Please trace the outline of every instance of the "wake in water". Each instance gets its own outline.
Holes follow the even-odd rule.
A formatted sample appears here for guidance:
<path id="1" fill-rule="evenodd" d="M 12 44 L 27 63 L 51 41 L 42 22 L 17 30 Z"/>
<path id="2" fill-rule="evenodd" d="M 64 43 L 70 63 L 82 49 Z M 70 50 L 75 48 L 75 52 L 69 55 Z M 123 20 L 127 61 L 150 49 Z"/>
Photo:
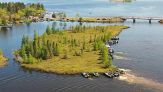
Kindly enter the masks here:
<path id="1" fill-rule="evenodd" d="M 112 56 L 116 59 L 121 60 L 131 60 L 125 56 L 127 54 L 123 52 L 114 52 L 116 53 Z"/>
<path id="2" fill-rule="evenodd" d="M 161 92 L 163 92 L 163 84 L 158 82 L 151 79 L 146 78 L 142 77 L 139 77 L 135 75 L 135 74 L 130 71 L 132 70 L 124 69 L 119 69 L 125 71 L 125 74 L 120 76 L 118 79 L 124 81 L 131 83 L 141 84 L 147 87 L 158 90 Z"/>

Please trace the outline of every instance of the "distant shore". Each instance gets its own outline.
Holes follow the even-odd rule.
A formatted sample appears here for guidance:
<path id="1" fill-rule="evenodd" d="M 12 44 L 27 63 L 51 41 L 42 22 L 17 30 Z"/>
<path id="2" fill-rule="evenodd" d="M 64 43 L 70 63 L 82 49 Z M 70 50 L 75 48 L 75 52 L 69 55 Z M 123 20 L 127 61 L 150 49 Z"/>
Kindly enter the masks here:
<path id="1" fill-rule="evenodd" d="M 62 19 L 62 21 L 71 22 L 95 22 L 106 23 L 110 23 L 123 22 L 125 21 L 125 19 L 118 17 L 78 17 L 80 18 L 74 17 L 69 17 Z M 57 20 L 58 20 L 58 19 L 57 18 Z"/>

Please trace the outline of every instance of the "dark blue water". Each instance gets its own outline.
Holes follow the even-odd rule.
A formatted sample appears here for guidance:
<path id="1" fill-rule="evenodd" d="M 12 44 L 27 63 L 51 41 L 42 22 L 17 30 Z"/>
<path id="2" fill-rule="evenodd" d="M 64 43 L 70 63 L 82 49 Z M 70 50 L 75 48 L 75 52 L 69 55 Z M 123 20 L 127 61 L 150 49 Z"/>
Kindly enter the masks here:
<path id="1" fill-rule="evenodd" d="M 33 23 L 29 25 L 24 24 L 16 25 L 11 29 L 4 29 L 0 31 L 0 48 L 2 48 L 4 52 L 5 56 L 9 58 L 8 66 L 0 69 L 0 92 L 100 92 L 98 91 L 109 92 L 162 92 L 155 89 L 148 87 L 146 87 L 140 84 L 132 84 L 114 79 L 112 80 L 104 77 L 96 78 L 92 80 L 84 79 L 80 75 L 72 76 L 64 76 L 52 74 L 42 73 L 33 71 L 29 71 L 21 68 L 19 64 L 13 61 L 13 57 L 12 52 L 20 47 L 22 35 L 26 35 L 33 36 L 35 30 L 41 35 L 45 30 L 47 26 L 54 24 L 58 27 L 62 29 L 63 28 L 67 28 L 71 26 L 79 24 L 80 23 L 73 23 L 69 22 L 65 23 L 55 22 L 39 22 L 37 23 Z M 123 31 L 120 35 L 120 41 L 118 45 L 112 47 L 118 52 L 122 52 L 126 54 L 124 56 L 129 60 L 121 59 L 115 59 L 114 64 L 122 68 L 126 68 L 131 70 L 138 75 L 147 78 L 158 81 L 158 82 L 163 83 L 163 51 L 163 26 L 155 21 L 151 25 L 146 21 L 137 21 L 137 23 L 133 24 L 129 20 L 123 24 L 131 27 L 131 28 Z M 71 0 L 71 2 L 66 0 L 56 0 L 58 1 L 51 0 L 45 1 L 47 0 L 22 0 L 27 3 L 32 2 L 39 2 L 44 3 L 48 10 L 62 10 L 67 12 L 69 16 L 74 16 L 78 11 L 81 15 L 86 16 L 103 16 L 126 15 L 149 16 L 162 16 L 161 5 L 161 1 L 153 2 L 155 1 L 137 1 L 130 3 L 110 3 L 104 0 L 92 0 L 88 1 L 84 0 Z M 114 24 L 89 23 L 85 23 L 82 25 L 116 25 Z M 91 10 L 92 15 L 88 14 Z M 21 0 L 13 0 L 16 1 L 23 1 Z M 8 0 L 6 1 L 12 1 Z M 5 0 L 0 0 L 1 1 Z"/>

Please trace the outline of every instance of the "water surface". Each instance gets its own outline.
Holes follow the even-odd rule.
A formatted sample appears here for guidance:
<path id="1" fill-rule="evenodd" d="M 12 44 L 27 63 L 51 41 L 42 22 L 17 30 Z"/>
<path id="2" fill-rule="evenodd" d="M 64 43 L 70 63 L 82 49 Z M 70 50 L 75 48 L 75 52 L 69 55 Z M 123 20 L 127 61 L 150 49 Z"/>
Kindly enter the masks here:
<path id="1" fill-rule="evenodd" d="M 48 25 L 56 25 L 59 29 L 71 27 L 69 26 L 80 24 L 78 23 L 73 23 L 69 22 L 65 23 L 55 22 L 39 22 L 37 23 L 33 23 L 29 25 L 23 24 L 16 25 L 11 29 L 4 29 L 0 31 L 0 46 L 4 51 L 5 56 L 9 57 L 10 59 L 7 66 L 0 69 L 0 92 L 61 92 L 100 92 L 98 91 L 109 92 L 162 92 L 158 90 L 144 85 L 138 84 L 130 84 L 124 81 L 120 81 L 115 79 L 111 80 L 107 78 L 103 77 L 92 79 L 90 80 L 82 78 L 80 75 L 72 76 L 66 76 L 51 74 L 43 73 L 32 71 L 25 70 L 21 68 L 19 64 L 13 61 L 13 57 L 12 52 L 16 49 L 20 48 L 21 41 L 22 35 L 27 35 L 33 37 L 34 31 L 35 30 L 41 35 L 44 31 Z M 132 27 L 123 31 L 120 35 L 120 41 L 118 45 L 113 46 L 116 52 L 122 53 L 126 59 L 120 58 L 122 59 L 114 59 L 114 64 L 119 67 L 129 69 L 138 76 L 156 81 L 163 84 L 163 73 L 162 75 L 163 65 L 163 26 L 155 21 L 152 21 L 152 24 L 150 24 L 146 21 L 138 21 L 134 24 L 130 21 L 128 21 L 123 24 Z M 52 11 L 55 10 L 61 10 L 67 12 L 69 16 L 75 16 L 78 11 L 82 16 L 120 16 L 124 15 L 129 16 L 162 16 L 163 12 L 161 9 L 161 5 L 162 1 L 147 1 L 143 0 L 143 1 L 138 0 L 134 2 L 130 3 L 114 3 L 103 0 L 70 0 L 69 1 L 65 0 L 34 0 L 36 1 L 30 0 L 22 0 L 26 3 L 33 2 L 37 2 L 44 3 L 47 9 Z M 85 23 L 82 25 L 116 25 L 114 24 L 89 23 Z M 23 1 L 21 0 L 13 0 L 16 1 Z M 12 1 L 8 0 L 6 1 Z M 91 12 L 91 14 L 88 13 Z"/>

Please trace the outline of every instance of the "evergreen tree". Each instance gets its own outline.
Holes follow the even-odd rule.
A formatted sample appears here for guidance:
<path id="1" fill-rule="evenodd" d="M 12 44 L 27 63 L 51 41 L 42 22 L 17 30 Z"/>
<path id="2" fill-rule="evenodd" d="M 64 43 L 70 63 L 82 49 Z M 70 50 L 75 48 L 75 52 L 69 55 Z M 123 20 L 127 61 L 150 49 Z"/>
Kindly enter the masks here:
<path id="1" fill-rule="evenodd" d="M 24 55 L 23 60 L 24 63 L 28 64 L 28 57 L 25 53 Z"/>
<path id="2" fill-rule="evenodd" d="M 34 40 L 37 40 L 38 38 L 38 34 L 35 30 L 34 32 Z"/>
<path id="3" fill-rule="evenodd" d="M 53 45 L 53 55 L 55 56 L 59 56 L 60 53 L 58 43 L 56 43 L 54 47 Z"/>
<path id="4" fill-rule="evenodd" d="M 24 58 L 26 54 L 26 50 L 24 45 L 20 50 L 20 53 L 19 53 L 21 57 L 23 57 Z"/>
<path id="5" fill-rule="evenodd" d="M 109 65 L 109 61 L 110 63 L 108 53 L 108 48 L 104 46 L 102 52 L 102 60 L 106 68 L 110 67 L 112 65 Z"/>
<path id="6" fill-rule="evenodd" d="M 46 46 L 48 50 L 49 56 L 49 58 L 52 58 L 53 54 L 53 50 L 52 45 L 48 39 L 47 42 L 47 46 Z"/>
<path id="7" fill-rule="evenodd" d="M 33 64 L 34 60 L 33 56 L 30 54 L 29 53 L 28 62 L 26 63 L 31 64 Z"/>
<path id="8" fill-rule="evenodd" d="M 46 32 L 49 36 L 51 33 L 51 29 L 49 25 L 46 29 Z"/>
<path id="9" fill-rule="evenodd" d="M 98 50 L 98 46 L 97 42 L 94 42 L 94 51 L 97 51 Z"/>

